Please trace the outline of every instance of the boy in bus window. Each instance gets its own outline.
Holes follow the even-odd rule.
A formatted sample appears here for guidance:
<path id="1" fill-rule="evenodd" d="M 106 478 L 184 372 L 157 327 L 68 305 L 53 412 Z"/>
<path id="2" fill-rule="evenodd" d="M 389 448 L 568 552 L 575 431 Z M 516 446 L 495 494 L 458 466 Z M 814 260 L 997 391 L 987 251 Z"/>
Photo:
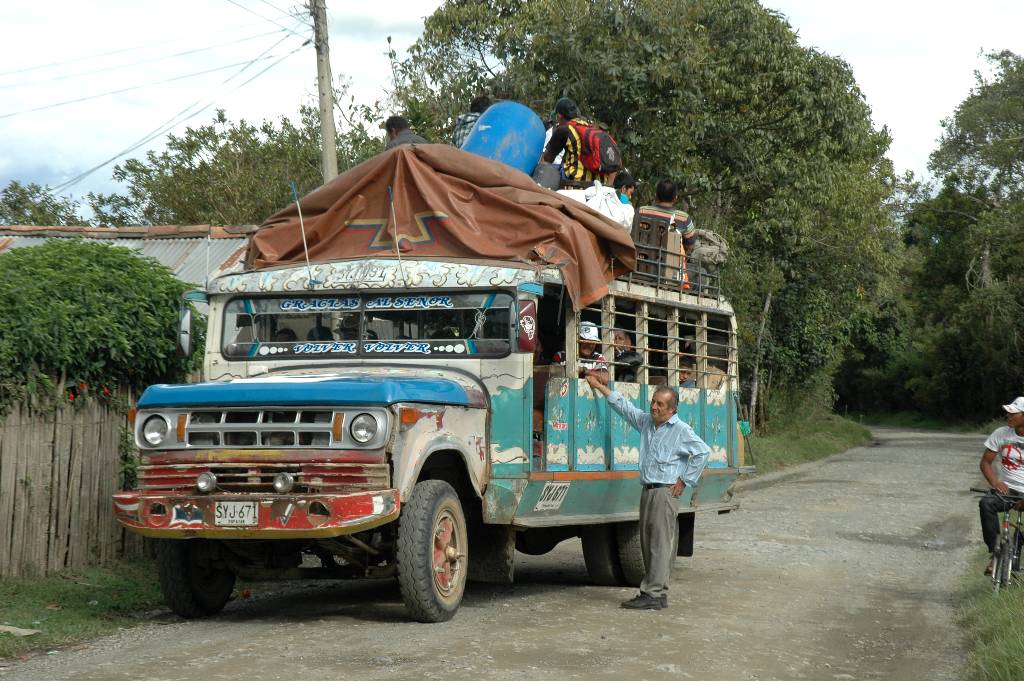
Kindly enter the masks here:
<path id="1" fill-rule="evenodd" d="M 585 377 L 588 371 L 595 371 L 600 379 L 607 385 L 609 378 L 606 358 L 598 349 L 600 338 L 598 327 L 592 322 L 583 321 L 579 326 L 577 375 L 581 378 Z M 565 353 L 559 352 L 553 357 L 553 364 L 565 364 Z"/>
<path id="2" fill-rule="evenodd" d="M 679 381 L 680 387 L 687 388 L 697 388 L 695 366 L 695 362 L 693 357 L 683 356 L 680 364 Z"/>

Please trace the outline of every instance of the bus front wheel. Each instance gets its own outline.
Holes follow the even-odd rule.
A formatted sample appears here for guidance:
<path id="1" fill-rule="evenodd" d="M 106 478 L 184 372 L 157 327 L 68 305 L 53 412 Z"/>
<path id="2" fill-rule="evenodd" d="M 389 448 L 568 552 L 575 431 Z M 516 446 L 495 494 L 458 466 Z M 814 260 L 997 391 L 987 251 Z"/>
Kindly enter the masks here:
<path id="1" fill-rule="evenodd" d="M 231 596 L 236 580 L 235 574 L 222 563 L 217 544 L 207 539 L 166 539 L 159 542 L 157 549 L 157 564 L 160 587 L 166 603 L 170 609 L 181 617 L 192 618 L 212 615 L 221 611 Z"/>
<path id="2" fill-rule="evenodd" d="M 459 498 L 450 484 L 440 480 L 424 480 L 415 485 L 409 502 L 404 505 L 399 520 L 397 546 L 397 565 L 400 590 L 407 609 L 415 620 L 431 623 L 451 620 L 461 603 L 466 583 L 468 560 L 468 546 L 466 522 Z"/>

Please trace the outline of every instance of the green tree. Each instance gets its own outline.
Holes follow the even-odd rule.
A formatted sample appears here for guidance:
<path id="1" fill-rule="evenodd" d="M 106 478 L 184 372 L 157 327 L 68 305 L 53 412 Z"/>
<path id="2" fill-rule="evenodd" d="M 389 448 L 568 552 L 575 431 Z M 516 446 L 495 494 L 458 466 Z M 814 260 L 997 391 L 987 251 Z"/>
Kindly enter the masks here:
<path id="1" fill-rule="evenodd" d="M 78 215 L 78 203 L 67 198 L 54 195 L 51 189 L 35 183 L 24 184 L 13 180 L 0 192 L 0 225 L 20 225 L 57 226 L 84 224 L 84 220 Z"/>
<path id="2" fill-rule="evenodd" d="M 898 408 L 910 405 L 939 418 L 984 419 L 992 415 L 994 407 L 1020 394 L 1024 378 L 1024 277 L 1018 264 L 1024 259 L 1024 244 L 1020 239 L 1024 210 L 1024 59 L 1006 51 L 990 54 L 991 76 L 977 75 L 976 86 L 943 124 L 944 134 L 931 158 L 931 167 L 941 183 L 937 193 L 920 198 L 906 217 L 904 230 L 909 252 L 903 279 L 907 283 L 899 306 L 901 331 L 879 350 L 879 360 L 866 367 L 850 368 L 844 399 L 852 404 L 867 406 L 867 390 L 887 397 L 877 406 Z"/>
<path id="3" fill-rule="evenodd" d="M 444 137 L 472 94 L 480 90 L 521 101 L 546 115 L 562 93 L 575 97 L 585 115 L 607 125 L 619 141 L 629 169 L 642 180 L 639 198 L 650 201 L 654 183 L 666 175 L 680 182 L 698 226 L 720 232 L 731 241 L 733 256 L 725 270 L 725 287 L 739 314 L 745 376 L 759 375 L 761 388 L 784 409 L 783 395 L 813 395 L 813 402 L 831 399 L 829 380 L 856 324 L 873 306 L 880 291 L 890 286 L 897 269 L 892 254 L 901 248 L 890 205 L 895 183 L 885 153 L 889 143 L 888 131 L 872 128 L 870 111 L 846 62 L 799 45 L 789 24 L 753 0 L 531 0 L 452 0 L 427 19 L 424 34 L 398 69 L 397 99 L 425 134 Z"/>
<path id="4" fill-rule="evenodd" d="M 179 297 L 186 288 L 169 270 L 152 259 L 139 257 L 133 250 L 100 243 L 55 238 L 37 247 L 16 249 L 0 255 L 0 304 L 6 312 L 0 331 L 0 411 L 15 400 L 30 396 L 45 406 L 58 391 L 62 398 L 75 397 L 88 390 L 95 394 L 124 384 L 139 390 L 152 383 L 181 381 L 196 365 L 196 358 L 179 358 L 175 352 Z"/>

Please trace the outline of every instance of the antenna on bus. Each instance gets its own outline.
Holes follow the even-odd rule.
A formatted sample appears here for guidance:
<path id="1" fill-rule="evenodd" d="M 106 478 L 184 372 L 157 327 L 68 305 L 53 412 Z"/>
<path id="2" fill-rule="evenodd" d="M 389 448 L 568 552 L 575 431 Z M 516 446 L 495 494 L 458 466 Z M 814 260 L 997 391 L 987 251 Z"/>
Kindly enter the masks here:
<path id="1" fill-rule="evenodd" d="M 316 280 L 313 276 L 310 263 L 303 219 L 295 180 L 289 181 L 291 190 L 295 201 L 300 225 L 303 247 L 307 268 L 307 278 L 308 276 L 307 288 L 312 289 L 314 285 L 322 283 L 320 280 Z"/>
<path id="2" fill-rule="evenodd" d="M 408 284 L 405 275 L 400 252 L 397 221 L 395 213 L 393 191 L 392 186 L 388 185 L 387 191 L 388 191 L 390 215 L 391 221 L 394 226 L 394 231 L 392 238 L 394 246 L 394 250 L 398 261 L 400 275 L 402 279 L 403 287 L 408 289 Z"/>

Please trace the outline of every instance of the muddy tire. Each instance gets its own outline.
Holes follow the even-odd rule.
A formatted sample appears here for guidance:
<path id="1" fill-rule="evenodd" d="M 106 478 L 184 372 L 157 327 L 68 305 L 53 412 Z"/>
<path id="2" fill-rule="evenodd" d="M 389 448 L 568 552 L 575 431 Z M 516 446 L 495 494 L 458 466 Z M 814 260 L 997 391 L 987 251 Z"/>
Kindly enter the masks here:
<path id="1" fill-rule="evenodd" d="M 157 561 L 159 584 L 167 606 L 178 615 L 185 618 L 194 618 L 212 615 L 221 611 L 231 596 L 236 580 L 235 574 L 221 563 L 216 546 L 208 540 L 191 539 L 187 540 L 163 540 L 157 544 Z"/>
<path id="2" fill-rule="evenodd" d="M 621 565 L 619 559 L 615 529 L 613 524 L 602 524 L 588 527 L 584 530 L 581 536 L 585 563 L 588 574 L 595 585 L 602 586 L 622 586 L 625 582 Z"/>
<path id="3" fill-rule="evenodd" d="M 397 546 L 397 565 L 399 586 L 406 608 L 416 621 L 430 623 L 450 620 L 459 608 L 464 593 L 468 571 L 468 542 L 466 521 L 458 496 L 448 483 L 440 480 L 427 480 L 415 484 L 410 501 L 403 506 L 399 520 Z"/>
<path id="4" fill-rule="evenodd" d="M 640 536 L 640 522 L 617 523 L 616 532 L 618 557 L 621 565 L 625 584 L 634 587 L 639 587 L 646 573 L 646 567 L 643 555 Z"/>

